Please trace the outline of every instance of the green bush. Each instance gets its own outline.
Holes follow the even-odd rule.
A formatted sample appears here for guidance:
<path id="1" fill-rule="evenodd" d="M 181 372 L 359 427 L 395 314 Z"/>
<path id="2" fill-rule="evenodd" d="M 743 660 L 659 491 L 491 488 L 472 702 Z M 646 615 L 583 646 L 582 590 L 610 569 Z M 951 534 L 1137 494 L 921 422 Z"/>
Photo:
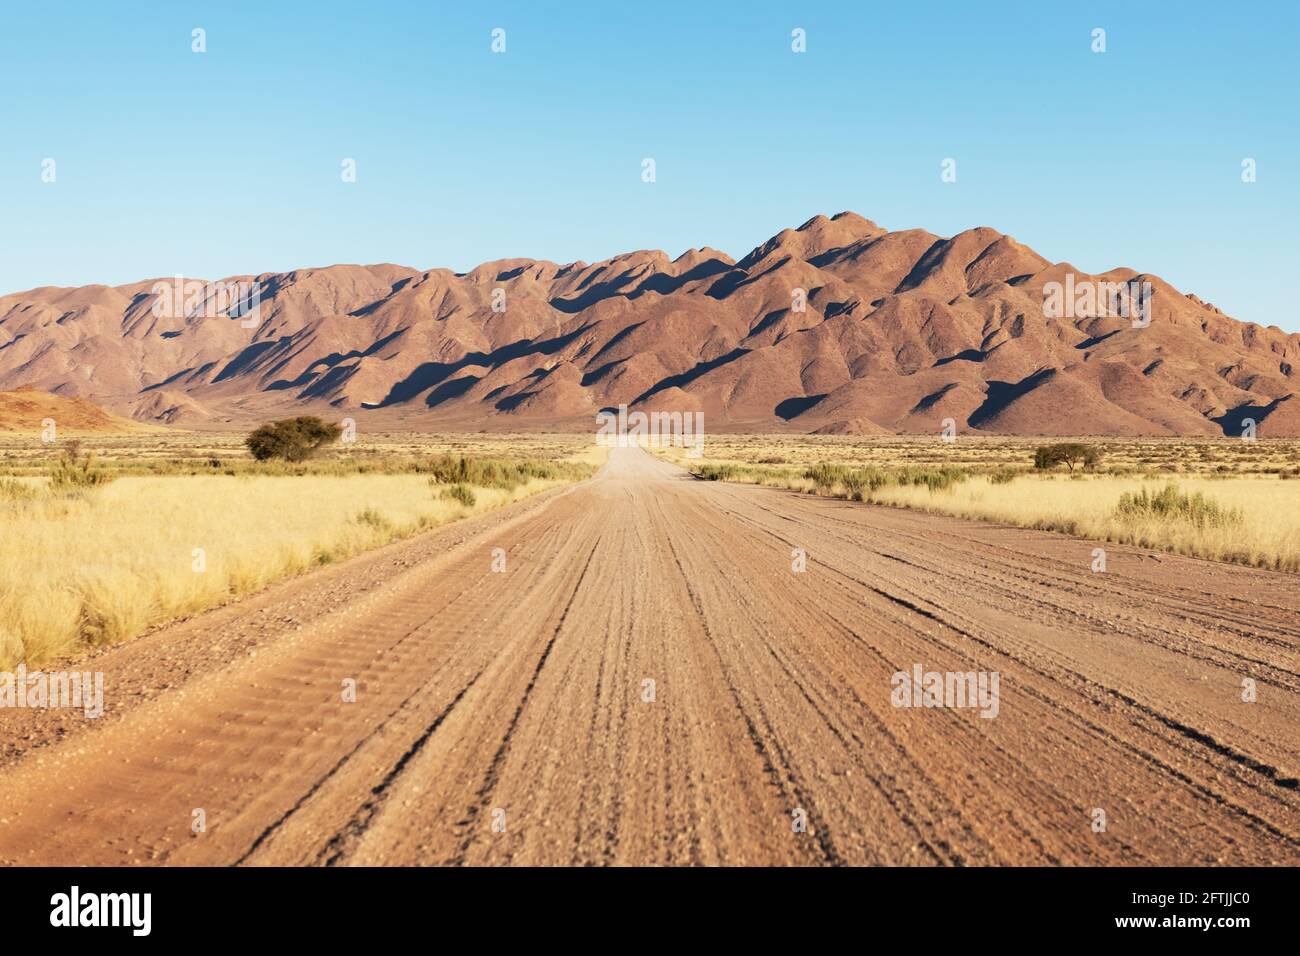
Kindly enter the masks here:
<path id="1" fill-rule="evenodd" d="M 1129 520 L 1144 520 L 1151 519 L 1187 522 L 1199 528 L 1231 526 L 1241 522 L 1242 516 L 1239 510 L 1225 507 L 1200 492 L 1190 494 L 1183 492 L 1172 482 L 1156 493 L 1144 488 L 1140 491 L 1122 494 L 1114 512 L 1117 518 Z"/>
<path id="2" fill-rule="evenodd" d="M 280 420 L 262 425 L 249 435 L 245 443 L 253 457 L 259 461 L 280 459 L 291 462 L 301 462 L 311 457 L 321 448 L 338 440 L 343 430 L 339 425 L 327 423 L 316 416 L 301 416 L 296 418 Z"/>

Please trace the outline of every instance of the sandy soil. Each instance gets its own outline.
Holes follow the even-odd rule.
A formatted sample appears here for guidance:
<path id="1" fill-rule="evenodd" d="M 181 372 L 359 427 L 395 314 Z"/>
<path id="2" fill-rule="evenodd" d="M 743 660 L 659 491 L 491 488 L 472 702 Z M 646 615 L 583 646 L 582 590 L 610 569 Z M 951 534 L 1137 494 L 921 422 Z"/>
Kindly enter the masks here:
<path id="1" fill-rule="evenodd" d="M 12 864 L 1138 864 L 1300 864 L 1300 578 L 1109 546 L 1107 573 L 1090 572 L 1094 542 L 746 486 L 700 482 L 638 450 L 616 450 L 600 477 L 361 557 L 97 655 L 84 666 L 105 672 L 107 715 L 95 722 L 69 711 L 0 710 L 0 861 Z M 895 708 L 890 677 L 919 663 L 925 670 L 999 672 L 999 714 L 988 720 L 970 708 Z M 1258 700 L 1242 702 L 1242 678 L 1256 681 Z M 807 550 L 807 571 L 792 572 L 794 548 Z M 357 702 L 343 701 L 344 680 L 357 681 Z M 193 810 L 205 811 L 206 830 L 192 833 Z M 492 571 L 495 548 L 506 553 L 505 571 Z M 802 809 L 807 832 L 791 826 Z"/>

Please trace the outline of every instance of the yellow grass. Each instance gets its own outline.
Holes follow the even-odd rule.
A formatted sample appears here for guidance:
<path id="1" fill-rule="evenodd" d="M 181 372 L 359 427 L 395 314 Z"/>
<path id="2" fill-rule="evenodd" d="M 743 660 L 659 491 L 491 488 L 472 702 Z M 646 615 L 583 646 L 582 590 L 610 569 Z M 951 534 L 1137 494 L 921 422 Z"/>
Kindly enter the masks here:
<path id="1" fill-rule="evenodd" d="M 159 623 L 189 615 L 319 565 L 326 564 L 420 530 L 492 509 L 563 482 L 535 479 L 513 490 L 475 488 L 472 508 L 442 497 L 424 474 L 368 474 L 279 476 L 214 474 L 166 476 L 124 476 L 108 485 L 65 495 L 52 494 L 41 478 L 10 478 L 9 494 L 0 494 L 0 670 L 24 661 L 32 664 L 77 652 L 80 648 L 126 640 Z M 14 490 L 15 483 L 36 489 L 34 498 Z M 196 549 L 202 549 L 203 570 L 195 571 Z M 582 457 L 591 460 L 600 453 L 587 449 Z"/>
<path id="2" fill-rule="evenodd" d="M 768 465 L 805 466 L 826 462 L 886 468 L 908 466 L 960 467 L 975 471 L 991 471 L 1003 467 L 1031 468 L 1036 446 L 1078 440 L 1096 446 L 1102 451 L 1101 471 L 1132 476 L 1224 475 L 1272 475 L 1300 478 L 1300 440 L 1276 439 L 1248 442 L 1235 438 L 1049 438 L 962 435 L 952 444 L 929 436 L 709 435 L 704 444 L 705 460 Z M 679 449 L 663 449 L 665 457 L 685 457 Z"/>
<path id="3" fill-rule="evenodd" d="M 1193 556 L 1293 572 L 1300 569 L 1300 442 L 1286 441 L 1247 443 L 1236 440 L 1129 439 L 1092 440 L 1106 452 L 1101 473 L 1071 477 L 1063 471 L 1044 474 L 1032 471 L 1033 447 L 1059 439 L 963 439 L 949 446 L 934 439 L 800 436 L 709 436 L 704 458 L 690 461 L 680 449 L 662 449 L 658 453 L 686 467 L 735 465 L 733 480 L 814 492 L 814 483 L 803 475 L 809 465 L 832 463 L 893 473 L 907 467 L 959 469 L 968 477 L 941 491 L 918 485 L 887 484 L 865 495 L 874 503 L 1073 534 Z M 1226 525 L 1199 527 L 1190 521 L 1167 517 L 1137 519 L 1116 515 L 1116 506 L 1125 492 L 1158 491 L 1170 483 L 1187 494 L 1200 493 L 1223 508 L 1238 511 L 1241 520 Z M 994 482 L 993 472 L 1020 472 L 1004 484 Z M 847 498 L 842 485 L 829 492 Z"/>
<path id="4" fill-rule="evenodd" d="M 1289 571 L 1300 571 L 1300 481 L 1265 478 L 1178 478 L 1171 481 L 1179 490 L 1191 494 L 1200 492 L 1218 504 L 1241 512 L 1241 522 L 1218 527 L 1198 527 L 1186 521 L 1154 519 L 1117 519 L 1114 511 L 1122 494 L 1142 490 L 1159 491 L 1168 481 L 1109 477 L 1090 477 L 1078 480 L 1028 476 L 998 486 L 985 477 L 974 477 L 945 491 L 932 492 L 920 486 L 882 488 L 872 499 L 881 503 L 1032 528 L 1062 531 L 1090 538 L 1132 544 L 1175 553 Z"/>

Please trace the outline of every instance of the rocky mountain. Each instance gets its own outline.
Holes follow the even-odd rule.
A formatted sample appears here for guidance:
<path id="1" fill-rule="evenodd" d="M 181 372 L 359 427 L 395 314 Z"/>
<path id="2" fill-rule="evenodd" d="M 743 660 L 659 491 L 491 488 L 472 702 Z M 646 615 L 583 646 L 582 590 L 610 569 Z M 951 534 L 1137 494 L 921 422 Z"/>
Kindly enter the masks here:
<path id="1" fill-rule="evenodd" d="M 467 273 L 399 267 L 342 265 L 179 286 L 176 280 L 150 280 L 119 287 L 43 288 L 0 297 L 0 390 L 28 386 L 87 399 L 144 421 L 188 425 L 241 422 L 310 409 L 383 427 L 521 429 L 558 426 L 592 428 L 596 411 L 621 404 L 648 410 L 700 410 L 711 429 L 937 433 L 950 418 L 960 432 L 1061 435 L 1237 435 L 1251 418 L 1261 437 L 1300 436 L 1300 335 L 1237 320 L 1152 275 L 1121 268 L 1096 276 L 1045 259 L 1007 235 L 982 226 L 945 239 L 919 229 L 891 232 L 849 211 L 784 230 L 738 261 L 707 246 L 671 259 L 661 251 L 632 252 L 593 264 L 511 259 L 485 263 Z M 244 293 L 257 289 L 256 309 Z"/>

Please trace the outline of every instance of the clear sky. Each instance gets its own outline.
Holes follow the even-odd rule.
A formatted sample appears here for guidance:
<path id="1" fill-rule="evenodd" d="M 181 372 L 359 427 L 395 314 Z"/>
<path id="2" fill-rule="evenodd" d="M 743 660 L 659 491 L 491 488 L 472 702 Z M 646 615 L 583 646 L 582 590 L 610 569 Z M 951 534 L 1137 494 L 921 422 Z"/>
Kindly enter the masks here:
<path id="1" fill-rule="evenodd" d="M 0 9 L 0 293 L 49 284 L 119 283 L 179 273 L 206 278 L 350 262 L 466 269 L 483 260 L 518 256 L 591 261 L 633 249 L 714 246 L 735 255 L 816 214 L 851 209 L 891 229 L 922 227 L 945 236 L 981 224 L 1009 233 L 1049 258 L 1092 272 L 1122 265 L 1155 273 L 1240 318 L 1300 331 L 1294 294 L 1300 202 L 1300 3 L 1033 2 L 651 3 L 215 2 L 5 2 Z M 940 163 L 957 159 L 957 182 L 941 183 Z M 1256 159 L 1257 182 L 1242 183 L 1242 159 Z M 207 53 L 190 51 L 195 27 L 206 29 Z M 806 30 L 807 53 L 790 51 L 794 28 Z M 1106 53 L 1092 53 L 1092 30 L 1106 29 Z M 642 159 L 656 161 L 657 182 L 642 182 Z M 343 159 L 356 160 L 356 183 L 341 181 Z M 496 27 L 505 29 L 506 53 L 490 51 Z M 55 182 L 41 181 L 46 158 L 55 159 Z"/>

